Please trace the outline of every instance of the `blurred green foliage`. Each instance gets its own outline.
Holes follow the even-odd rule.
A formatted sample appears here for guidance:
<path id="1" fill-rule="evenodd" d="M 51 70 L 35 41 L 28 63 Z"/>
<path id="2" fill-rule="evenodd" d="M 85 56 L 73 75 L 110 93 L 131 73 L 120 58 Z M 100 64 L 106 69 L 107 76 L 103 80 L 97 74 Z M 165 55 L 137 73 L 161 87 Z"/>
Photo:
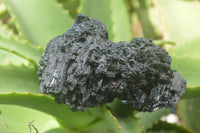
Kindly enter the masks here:
<path id="1" fill-rule="evenodd" d="M 0 1 L 0 132 L 11 133 L 42 132 L 40 133 L 138 133 L 142 132 L 151 133 L 199 133 L 200 131 L 200 71 L 200 27 L 199 23 L 200 5 L 200 1 L 196 0 L 94 0 L 5 0 Z M 162 109 L 149 113 L 138 112 L 130 109 L 127 105 L 123 105 L 118 99 L 107 105 L 89 109 L 85 112 L 72 112 L 68 106 L 56 104 L 52 97 L 39 94 L 39 85 L 36 73 L 38 67 L 38 63 L 47 43 L 53 38 L 64 33 L 72 24 L 78 12 L 100 20 L 106 25 L 109 33 L 109 39 L 114 42 L 123 41 L 129 41 L 135 37 L 142 37 L 154 39 L 156 44 L 161 46 L 167 50 L 172 57 L 172 68 L 180 72 L 188 82 L 185 94 L 178 104 L 176 113 L 180 120 L 175 124 L 161 121 L 160 118 L 168 114 L 171 109 Z"/>

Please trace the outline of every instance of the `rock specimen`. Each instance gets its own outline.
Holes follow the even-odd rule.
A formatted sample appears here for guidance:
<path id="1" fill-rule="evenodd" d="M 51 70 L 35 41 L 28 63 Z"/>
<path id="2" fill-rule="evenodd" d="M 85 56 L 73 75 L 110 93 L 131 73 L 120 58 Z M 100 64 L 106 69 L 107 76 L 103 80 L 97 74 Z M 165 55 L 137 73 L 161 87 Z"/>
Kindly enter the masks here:
<path id="1" fill-rule="evenodd" d="M 50 94 L 55 97 L 55 100 L 59 103 L 64 103 L 70 106 L 73 111 L 84 110 L 90 107 L 95 107 L 99 104 L 105 104 L 113 101 L 114 98 L 118 98 L 125 104 L 129 104 L 132 109 L 136 109 L 138 111 L 152 111 L 159 108 L 166 107 L 174 107 L 185 91 L 186 81 L 182 79 L 180 74 L 170 68 L 171 58 L 164 49 L 154 44 L 151 40 L 143 38 L 136 38 L 130 41 L 130 43 L 122 42 L 115 43 L 108 40 L 108 33 L 104 24 L 99 21 L 100 20 L 93 19 L 83 15 L 78 15 L 72 27 L 65 33 L 51 40 L 48 44 L 42 56 L 39 67 L 38 72 L 41 93 Z"/>

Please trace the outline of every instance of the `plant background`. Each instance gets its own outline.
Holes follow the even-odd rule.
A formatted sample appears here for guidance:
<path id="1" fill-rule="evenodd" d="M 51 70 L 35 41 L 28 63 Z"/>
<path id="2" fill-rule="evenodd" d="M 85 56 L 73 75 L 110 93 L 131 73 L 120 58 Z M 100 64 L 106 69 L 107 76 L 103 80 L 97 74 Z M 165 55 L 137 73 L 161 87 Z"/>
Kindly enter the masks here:
<path id="1" fill-rule="evenodd" d="M 25 133 L 29 132 L 52 133 L 138 133 L 142 132 L 153 133 L 200 133 L 200 49 L 200 0 L 0 0 L 0 132 L 7 133 Z M 187 85 L 186 92 L 176 107 L 171 111 L 165 108 L 149 113 L 138 112 L 134 110 L 130 110 L 128 106 L 121 104 L 117 99 L 112 103 L 108 104 L 109 109 L 104 106 L 98 106 L 98 108 L 89 109 L 85 112 L 72 112 L 66 105 L 57 105 L 52 97 L 43 95 L 39 93 L 39 86 L 37 74 L 38 63 L 47 43 L 53 38 L 64 33 L 72 24 L 78 12 L 100 20 L 105 23 L 109 32 L 109 39 L 114 42 L 123 41 L 129 41 L 135 37 L 142 37 L 154 39 L 154 42 L 167 50 L 172 57 L 172 68 L 180 72 L 187 81 Z M 159 119 L 170 112 L 176 113 L 179 118 L 177 122 L 172 124 Z"/>

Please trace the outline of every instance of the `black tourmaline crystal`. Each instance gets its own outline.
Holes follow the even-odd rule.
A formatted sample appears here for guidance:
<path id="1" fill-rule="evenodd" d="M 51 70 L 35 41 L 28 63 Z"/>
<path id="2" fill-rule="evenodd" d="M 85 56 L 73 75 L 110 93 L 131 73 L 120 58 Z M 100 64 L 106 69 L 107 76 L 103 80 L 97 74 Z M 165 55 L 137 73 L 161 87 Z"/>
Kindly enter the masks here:
<path id="1" fill-rule="evenodd" d="M 100 20 L 93 19 L 83 15 L 78 15 L 72 27 L 65 33 L 51 40 L 48 44 L 42 56 L 39 67 L 38 74 L 40 85 L 40 89 L 41 93 L 53 95 L 58 103 L 64 103 L 70 106 L 73 111 L 84 110 L 90 107 L 95 107 L 99 104 L 105 104 L 113 101 L 114 98 L 118 98 L 125 104 L 129 104 L 131 108 L 140 111 L 152 111 L 159 108 L 166 107 L 174 107 L 185 91 L 186 81 L 182 79 L 180 74 L 170 68 L 171 58 L 164 49 L 154 44 L 151 40 L 143 38 L 136 38 L 130 41 L 130 43 L 122 42 L 115 43 L 108 40 L 108 33 L 104 24 L 99 21 Z"/>

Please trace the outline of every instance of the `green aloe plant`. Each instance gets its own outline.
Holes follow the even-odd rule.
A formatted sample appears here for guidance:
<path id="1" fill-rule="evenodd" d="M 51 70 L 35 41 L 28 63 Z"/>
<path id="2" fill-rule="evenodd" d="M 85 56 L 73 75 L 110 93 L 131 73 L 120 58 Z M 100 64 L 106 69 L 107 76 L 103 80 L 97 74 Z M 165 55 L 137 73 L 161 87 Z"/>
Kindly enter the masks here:
<path id="1" fill-rule="evenodd" d="M 167 0 L 74 0 L 53 0 L 49 1 L 45 0 L 8 0 L 4 1 L 0 1 L 0 88 L 0 132 L 17 133 L 37 132 L 46 133 L 138 133 L 142 132 L 157 133 L 180 133 L 185 132 L 187 133 L 200 132 L 200 104 L 198 104 L 200 100 L 200 38 L 200 27 L 199 23 L 200 5 L 200 1 L 186 0 L 175 0 L 171 1 Z M 161 109 L 150 113 L 138 112 L 121 103 L 117 99 L 106 105 L 100 105 L 96 108 L 90 108 L 84 112 L 72 112 L 71 109 L 63 104 L 57 104 L 51 96 L 40 94 L 37 74 L 37 70 L 41 56 L 48 42 L 53 38 L 64 33 L 72 24 L 78 12 L 100 20 L 106 25 L 109 33 L 109 39 L 114 42 L 123 41 L 129 41 L 135 37 L 141 36 L 154 39 L 156 44 L 161 46 L 167 49 L 172 57 L 172 68 L 180 72 L 188 82 L 186 91 L 179 103 L 178 103 L 176 112 L 180 119 L 180 125 L 172 124 L 166 122 L 160 121 L 161 117 L 169 113 L 170 109 Z"/>

